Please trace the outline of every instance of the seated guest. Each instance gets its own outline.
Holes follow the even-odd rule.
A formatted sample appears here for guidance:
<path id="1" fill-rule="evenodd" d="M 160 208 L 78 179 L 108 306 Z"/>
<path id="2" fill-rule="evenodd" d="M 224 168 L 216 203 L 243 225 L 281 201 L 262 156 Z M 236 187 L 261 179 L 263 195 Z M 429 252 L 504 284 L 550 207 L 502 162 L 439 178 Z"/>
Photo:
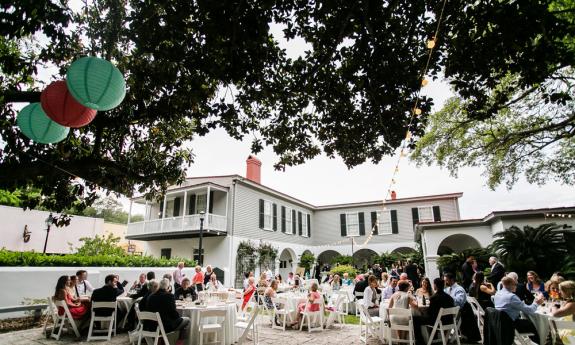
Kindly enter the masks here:
<path id="1" fill-rule="evenodd" d="M 327 275 L 326 275 L 323 280 L 322 283 L 326 283 L 331 284 L 331 283 L 333 279 L 333 275 L 331 274 Z"/>
<path id="2" fill-rule="evenodd" d="M 571 317 L 571 320 L 575 320 L 574 316 L 575 316 L 575 281 L 565 281 L 559 284 L 560 297 L 565 301 L 565 305 L 561 306 L 555 303 L 552 307 L 552 313 L 553 317 Z"/>
<path id="3" fill-rule="evenodd" d="M 484 310 L 488 307 L 493 307 L 493 303 L 491 298 L 496 292 L 496 290 L 491 283 L 485 281 L 484 275 L 482 272 L 478 272 L 473 275 L 471 284 L 469 288 L 469 296 L 476 298 L 479 304 Z"/>
<path id="4" fill-rule="evenodd" d="M 297 308 L 298 312 L 297 317 L 295 321 L 292 325 L 298 325 L 302 317 L 302 313 L 307 307 L 307 311 L 313 312 L 321 310 L 318 303 L 323 297 L 318 291 L 318 284 L 314 282 L 311 284 L 309 292 L 307 298 L 307 302 L 300 302 Z"/>
<path id="5" fill-rule="evenodd" d="M 274 305 L 272 299 L 277 297 L 277 293 L 278 281 L 274 279 L 270 282 L 270 286 L 265 290 L 264 295 L 264 303 L 267 309 L 271 310 L 274 309 Z"/>
<path id="6" fill-rule="evenodd" d="M 339 275 L 335 274 L 333 279 L 330 285 L 333 291 L 337 291 L 340 290 L 342 283 L 341 285 L 341 280 Z"/>
<path id="7" fill-rule="evenodd" d="M 398 279 L 397 277 L 393 276 L 391 276 L 390 281 L 386 288 L 383 290 L 381 299 L 384 300 L 390 299 L 393 294 L 397 291 Z"/>
<path id="8" fill-rule="evenodd" d="M 549 298 L 554 299 L 558 299 L 559 297 L 559 285 L 564 281 L 563 277 L 557 275 L 553 275 L 550 280 L 545 283 L 545 288 L 547 295 Z"/>
<path id="9" fill-rule="evenodd" d="M 420 288 L 416 290 L 416 296 L 421 298 L 425 297 L 426 299 L 430 298 L 432 294 L 432 290 L 430 282 L 428 278 L 426 277 L 425 277 L 421 279 Z"/>
<path id="10" fill-rule="evenodd" d="M 367 278 L 368 280 L 368 276 L 367 274 L 365 275 L 358 275 L 358 277 L 356 277 L 357 281 L 353 291 L 353 292 L 355 296 L 357 291 L 358 292 L 363 293 L 366 288 L 368 287 L 368 283 Z"/>
<path id="11" fill-rule="evenodd" d="M 84 270 L 80 270 L 75 274 L 78 278 L 76 289 L 78 296 L 87 295 L 91 293 L 94 290 L 93 287 L 87 279 L 87 272 Z"/>
<path id="12" fill-rule="evenodd" d="M 350 286 L 354 284 L 353 283 L 352 279 L 349 278 L 349 274 L 346 272 L 343 273 L 342 285 L 346 286 Z"/>
<path id="13" fill-rule="evenodd" d="M 147 282 L 146 279 L 146 274 L 142 273 L 139 276 L 138 280 L 134 282 L 130 289 L 131 290 L 136 292 L 137 294 L 142 289 Z"/>
<path id="14" fill-rule="evenodd" d="M 69 284 L 66 285 L 66 289 L 67 293 L 71 296 L 71 299 L 75 302 L 80 301 L 79 295 L 78 295 L 76 287 L 77 281 L 77 276 L 74 275 L 69 277 L 70 279 Z"/>
<path id="15" fill-rule="evenodd" d="M 368 286 L 364 291 L 364 295 L 363 299 L 361 303 L 366 307 L 370 316 L 379 316 L 379 302 L 377 296 L 377 291 L 376 289 L 378 284 L 377 279 L 374 275 L 370 275 L 367 280 Z"/>
<path id="16" fill-rule="evenodd" d="M 513 272 L 510 272 L 505 275 L 509 277 L 510 277 L 515 281 L 516 285 L 516 289 L 514 293 L 523 301 L 529 304 L 532 303 L 534 298 L 532 294 L 527 291 L 526 285 L 519 282 L 517 273 Z"/>
<path id="17" fill-rule="evenodd" d="M 192 279 L 192 285 L 194 285 L 197 292 L 203 291 L 204 283 L 204 273 L 202 272 L 201 265 L 200 267 L 199 265 L 195 267 L 195 273 Z"/>
<path id="18" fill-rule="evenodd" d="M 302 282 L 300 277 L 297 273 L 294 277 L 294 282 L 293 287 L 295 288 L 299 288 L 302 284 Z"/>
<path id="19" fill-rule="evenodd" d="M 281 274 L 277 274 L 275 277 L 275 280 L 279 281 L 278 282 L 278 284 L 282 284 L 283 282 Z"/>
<path id="20" fill-rule="evenodd" d="M 135 294 L 130 295 L 131 299 L 136 299 L 142 297 L 143 297 L 148 294 L 148 291 L 151 280 L 152 282 L 155 278 L 155 273 L 151 271 L 146 274 L 147 283 L 146 281 L 146 283 L 142 285 L 141 289 Z"/>
<path id="21" fill-rule="evenodd" d="M 268 283 L 266 278 L 267 276 L 265 272 L 263 272 L 262 274 L 261 272 L 260 278 L 257 285 L 257 294 L 262 296 L 268 286 Z"/>
<path id="22" fill-rule="evenodd" d="M 197 299 L 197 295 L 195 290 L 190 281 L 188 278 L 184 278 L 181 282 L 181 286 L 175 291 L 175 299 L 177 300 L 181 300 L 185 299 L 190 298 L 194 301 Z"/>
<path id="23" fill-rule="evenodd" d="M 448 272 L 444 274 L 444 281 L 446 286 L 445 291 L 447 293 L 453 298 L 455 306 L 459 306 L 462 309 L 467 302 L 467 295 L 463 287 L 456 283 L 454 273 Z"/>
<path id="24" fill-rule="evenodd" d="M 205 287 L 211 278 L 211 275 L 214 273 L 211 265 L 207 265 L 206 268 L 206 272 L 204 274 L 204 285 Z"/>
<path id="25" fill-rule="evenodd" d="M 148 283 L 147 293 L 142 297 L 142 299 L 139 303 L 139 309 L 142 311 L 148 311 L 148 304 L 149 298 L 159 290 L 159 282 L 155 280 L 153 280 Z"/>
<path id="26" fill-rule="evenodd" d="M 291 286 L 294 285 L 294 276 L 293 272 L 290 272 L 288 273 L 287 284 Z"/>
<path id="27" fill-rule="evenodd" d="M 400 308 L 404 309 L 417 308 L 417 301 L 415 297 L 408 292 L 411 286 L 407 280 L 400 280 L 397 285 L 398 290 L 392 295 L 390 299 L 388 308 Z M 395 324 L 407 325 L 409 321 L 407 317 L 400 316 L 396 315 L 391 315 L 390 321 Z M 400 333 L 400 337 L 404 338 L 404 335 Z"/>
<path id="28" fill-rule="evenodd" d="M 82 319 L 88 314 L 88 310 L 87 306 L 78 301 L 74 302 L 71 295 L 66 291 L 66 286 L 70 284 L 70 280 L 69 276 L 62 276 L 58 279 L 55 291 L 55 293 L 53 297 L 54 301 L 65 301 L 68 308 L 73 319 Z M 64 315 L 64 308 L 58 306 L 58 313 L 60 316 Z"/>
<path id="29" fill-rule="evenodd" d="M 224 288 L 223 284 L 219 281 L 218 282 L 217 277 L 215 273 L 212 273 L 210 277 L 210 279 L 206 285 L 206 290 L 209 291 L 216 291 L 224 289 Z"/>
<path id="30" fill-rule="evenodd" d="M 167 279 L 169 282 L 170 283 L 168 288 L 167 291 L 171 293 L 172 293 L 173 289 L 172 288 L 172 274 L 164 274 L 162 278 L 163 279 Z"/>
<path id="31" fill-rule="evenodd" d="M 533 271 L 528 271 L 527 274 L 527 283 L 526 287 L 529 292 L 533 294 L 537 293 L 538 292 L 542 293 L 545 297 L 546 298 L 548 298 L 547 292 L 545 290 L 545 286 L 544 282 L 540 279 L 537 273 Z"/>
<path id="32" fill-rule="evenodd" d="M 247 287 L 248 285 L 248 280 L 252 273 L 253 272 L 245 272 L 244 274 L 243 287 L 244 291 Z"/>
<path id="33" fill-rule="evenodd" d="M 454 307 L 454 301 L 444 290 L 444 281 L 440 278 L 435 278 L 433 284 L 434 294 L 429 299 L 429 307 L 426 312 L 424 312 L 420 315 L 417 314 L 413 316 L 413 320 L 416 344 L 417 345 L 425 345 L 426 343 L 423 338 L 421 330 L 421 327 L 425 325 L 434 325 L 441 308 L 449 308 Z M 441 321 L 447 323 L 452 323 L 452 318 L 443 320 Z M 423 312 L 425 309 L 422 309 Z"/>
<path id="34" fill-rule="evenodd" d="M 168 290 L 171 284 L 168 279 L 162 279 L 160 282 L 158 291 L 150 296 L 147 305 L 147 311 L 154 312 L 158 312 L 160 315 L 162 323 L 167 334 L 168 333 L 183 329 L 188 326 L 189 322 L 190 322 L 188 317 L 181 317 L 177 311 L 174 296 Z M 155 329 L 156 325 L 152 321 L 152 325 L 144 323 L 144 328 L 148 330 Z"/>
<path id="35" fill-rule="evenodd" d="M 94 290 L 91 296 L 91 302 L 115 302 L 119 292 L 117 278 L 115 275 L 112 274 L 105 277 L 105 285 L 101 288 Z M 99 308 L 94 310 L 95 316 L 110 316 L 114 310 L 107 308 Z M 120 314 L 123 310 L 118 308 L 116 318 L 117 320 L 123 318 Z"/>
<path id="36" fill-rule="evenodd" d="M 255 284 L 255 279 L 253 276 L 248 278 L 248 285 L 246 289 L 244 289 L 243 296 L 242 310 L 244 310 L 246 305 L 250 300 L 252 296 L 257 290 L 257 288 Z"/>
<path id="37" fill-rule="evenodd" d="M 387 287 L 389 283 L 389 274 L 386 272 L 382 272 L 381 277 L 379 284 L 379 287 L 383 289 L 387 288 Z"/>
<path id="38" fill-rule="evenodd" d="M 494 300 L 495 307 L 497 310 L 506 312 L 513 321 L 516 330 L 521 333 L 530 333 L 537 334 L 537 332 L 530 320 L 520 318 L 520 312 L 527 314 L 533 314 L 537 311 L 537 306 L 543 302 L 543 296 L 540 294 L 530 306 L 521 301 L 518 296 L 514 294 L 516 287 L 516 283 L 513 278 L 505 276 L 501 281 L 503 286 L 495 295 Z M 538 341 L 538 338 L 534 338 L 533 341 Z"/>

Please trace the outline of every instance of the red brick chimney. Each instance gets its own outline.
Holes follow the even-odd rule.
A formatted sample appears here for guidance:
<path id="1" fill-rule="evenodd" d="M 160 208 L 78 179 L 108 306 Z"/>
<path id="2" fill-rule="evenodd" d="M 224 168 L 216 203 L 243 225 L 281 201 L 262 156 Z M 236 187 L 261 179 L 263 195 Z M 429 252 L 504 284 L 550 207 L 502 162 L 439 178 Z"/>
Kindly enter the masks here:
<path id="1" fill-rule="evenodd" d="M 247 159 L 246 162 L 246 167 L 247 169 L 246 173 L 246 177 L 249 181 L 250 180 L 259 184 L 261 184 L 261 165 L 262 165 L 261 161 L 251 154 Z"/>
<path id="2" fill-rule="evenodd" d="M 397 199 L 397 195 L 395 191 L 391 191 L 391 200 L 395 200 Z"/>

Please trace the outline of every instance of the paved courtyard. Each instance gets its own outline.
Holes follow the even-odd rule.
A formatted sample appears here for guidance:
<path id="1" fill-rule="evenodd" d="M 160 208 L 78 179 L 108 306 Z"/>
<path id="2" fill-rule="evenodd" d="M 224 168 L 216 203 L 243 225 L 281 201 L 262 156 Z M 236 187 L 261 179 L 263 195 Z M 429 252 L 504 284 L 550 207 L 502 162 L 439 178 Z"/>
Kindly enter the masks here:
<path id="1" fill-rule="evenodd" d="M 316 345 L 335 345 L 343 343 L 352 345 L 359 344 L 363 344 L 359 339 L 359 326 L 355 325 L 346 325 L 342 330 L 338 327 L 320 332 L 314 332 L 310 333 L 293 330 L 286 330 L 286 332 L 279 330 L 273 330 L 268 326 L 260 325 L 260 339 L 259 344 L 265 345 L 269 344 L 296 345 L 308 343 Z M 59 342 L 53 339 L 47 339 L 42 333 L 42 329 L 33 329 L 0 334 L 0 345 L 34 345 L 83 344 L 100 344 L 129 345 L 128 336 L 124 333 L 112 338 L 111 342 L 99 341 L 93 341 L 89 343 L 85 340 L 81 341 L 76 341 L 72 335 L 63 336 Z M 369 345 L 380 344 L 376 339 L 370 339 Z"/>

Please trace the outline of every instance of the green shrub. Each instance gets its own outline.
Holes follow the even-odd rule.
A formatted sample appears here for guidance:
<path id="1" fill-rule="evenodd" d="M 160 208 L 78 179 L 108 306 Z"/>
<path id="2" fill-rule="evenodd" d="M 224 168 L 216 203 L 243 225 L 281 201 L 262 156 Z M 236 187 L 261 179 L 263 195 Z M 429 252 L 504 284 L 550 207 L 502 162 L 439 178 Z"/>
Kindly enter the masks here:
<path id="1" fill-rule="evenodd" d="M 15 252 L 4 249 L 0 249 L 0 266 L 27 266 L 48 267 L 52 266 L 73 267 L 168 267 L 177 265 L 178 262 L 183 261 L 188 267 L 192 267 L 196 265 L 195 261 L 175 257 L 170 259 L 160 258 L 156 258 L 149 256 L 115 255 L 96 255 L 86 256 L 78 254 L 54 255 L 50 255 L 33 252 Z"/>
<path id="2" fill-rule="evenodd" d="M 309 271 L 313 265 L 315 261 L 315 257 L 313 254 L 309 253 L 305 253 L 301 255 L 299 265 L 300 267 L 304 267 L 306 271 Z"/>
<path id="3" fill-rule="evenodd" d="M 343 277 L 343 273 L 347 272 L 350 278 L 354 278 L 357 274 L 357 270 L 353 267 L 350 265 L 338 265 L 340 266 L 333 267 L 330 272 L 330 274 L 337 274 L 341 277 Z"/>
<path id="4" fill-rule="evenodd" d="M 339 255 L 334 258 L 333 257 L 332 264 L 335 265 L 352 265 L 353 261 L 353 259 L 351 256 L 343 255 Z"/>

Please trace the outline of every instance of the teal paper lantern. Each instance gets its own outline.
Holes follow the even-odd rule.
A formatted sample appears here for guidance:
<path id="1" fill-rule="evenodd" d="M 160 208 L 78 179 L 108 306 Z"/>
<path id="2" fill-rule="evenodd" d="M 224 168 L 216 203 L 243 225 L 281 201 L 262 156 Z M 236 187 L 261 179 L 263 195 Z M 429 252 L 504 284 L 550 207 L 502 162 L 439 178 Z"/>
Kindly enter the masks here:
<path id="1" fill-rule="evenodd" d="M 68 89 L 72 96 L 81 104 L 86 107 L 100 111 L 110 110 L 116 107 L 121 103 L 125 96 L 126 90 L 125 80 L 121 72 L 109 61 L 95 57 L 83 57 L 73 62 L 67 71 L 66 81 Z"/>
<path id="2" fill-rule="evenodd" d="M 28 105 L 20 111 L 17 117 L 17 124 L 24 135 L 32 140 L 36 142 L 45 144 L 56 143 L 66 138 L 70 129 L 59 124 L 50 119 L 45 113 L 42 108 L 41 103 L 37 102 Z"/>

